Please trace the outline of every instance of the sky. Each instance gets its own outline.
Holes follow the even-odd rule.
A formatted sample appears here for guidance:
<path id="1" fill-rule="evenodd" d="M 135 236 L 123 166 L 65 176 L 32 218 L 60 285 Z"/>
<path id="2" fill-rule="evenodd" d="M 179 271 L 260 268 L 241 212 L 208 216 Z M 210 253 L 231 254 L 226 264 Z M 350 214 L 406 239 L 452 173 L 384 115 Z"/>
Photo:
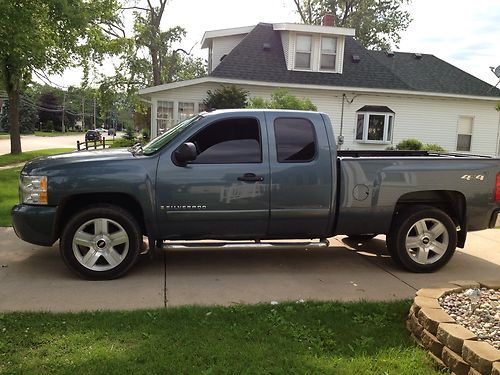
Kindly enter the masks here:
<path id="1" fill-rule="evenodd" d="M 493 85 L 500 80 L 488 68 L 500 66 L 500 0 L 477 0 L 473 2 L 462 0 L 413 0 L 407 8 L 414 19 L 407 30 L 401 34 L 401 42 L 395 51 L 427 53 L 432 54 Z M 208 50 L 201 50 L 200 44 L 204 31 L 254 25 L 260 22 L 300 22 L 300 17 L 296 14 L 293 0 L 213 0 L 209 1 L 195 0 L 170 0 L 165 12 L 162 24 L 163 29 L 179 25 L 186 29 L 187 34 L 182 44 L 183 49 L 191 50 L 195 56 L 207 58 Z M 50 79 L 60 86 L 79 85 L 82 74 L 79 69 L 70 69 L 61 76 L 54 76 Z M 108 62 L 99 70 L 107 74 L 112 74 L 112 65 Z"/>

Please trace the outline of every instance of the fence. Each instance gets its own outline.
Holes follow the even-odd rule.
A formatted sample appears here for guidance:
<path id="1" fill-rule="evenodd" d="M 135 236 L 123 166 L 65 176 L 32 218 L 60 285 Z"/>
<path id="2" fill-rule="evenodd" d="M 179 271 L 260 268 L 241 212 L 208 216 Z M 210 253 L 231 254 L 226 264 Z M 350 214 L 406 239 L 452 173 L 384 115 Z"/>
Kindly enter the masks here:
<path id="1" fill-rule="evenodd" d="M 103 138 L 99 140 L 88 141 L 86 140 L 82 142 L 78 141 L 77 142 L 77 149 L 78 151 L 85 150 L 101 148 L 102 147 L 103 149 L 106 148 L 106 140 L 103 136 Z M 82 146 L 84 145 L 85 147 Z"/>

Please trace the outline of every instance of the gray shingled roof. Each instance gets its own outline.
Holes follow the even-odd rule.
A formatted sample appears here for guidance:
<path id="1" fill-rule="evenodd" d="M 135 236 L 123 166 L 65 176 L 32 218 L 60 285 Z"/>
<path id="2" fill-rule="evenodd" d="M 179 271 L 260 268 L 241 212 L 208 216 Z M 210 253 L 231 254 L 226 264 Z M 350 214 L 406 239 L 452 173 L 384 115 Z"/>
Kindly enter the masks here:
<path id="1" fill-rule="evenodd" d="M 445 62 L 432 55 L 424 54 L 420 59 L 416 59 L 413 53 L 402 53 L 396 52 L 393 57 L 389 57 L 385 52 L 368 50 L 351 37 L 346 37 L 344 56 L 343 74 L 312 72 L 291 71 L 287 69 L 279 31 L 274 31 L 271 24 L 260 23 L 230 52 L 210 75 L 215 77 L 255 81 L 333 86 L 373 88 L 443 93 L 479 96 L 500 97 L 500 90 Z M 357 55 L 361 58 L 359 62 L 353 62 L 352 55 Z M 268 50 L 263 49 L 263 43 L 269 43 L 272 47 Z"/>

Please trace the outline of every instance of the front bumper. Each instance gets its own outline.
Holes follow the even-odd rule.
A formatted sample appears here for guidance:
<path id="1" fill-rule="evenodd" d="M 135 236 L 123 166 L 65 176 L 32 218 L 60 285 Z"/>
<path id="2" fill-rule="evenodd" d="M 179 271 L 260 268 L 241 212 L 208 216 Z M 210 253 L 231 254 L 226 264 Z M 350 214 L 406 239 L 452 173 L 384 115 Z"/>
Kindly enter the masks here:
<path id="1" fill-rule="evenodd" d="M 24 241 L 34 244 L 44 246 L 52 246 L 56 239 L 55 232 L 55 220 L 57 207 L 19 204 L 13 207 L 12 212 L 12 220 L 14 229 L 17 236 Z"/>

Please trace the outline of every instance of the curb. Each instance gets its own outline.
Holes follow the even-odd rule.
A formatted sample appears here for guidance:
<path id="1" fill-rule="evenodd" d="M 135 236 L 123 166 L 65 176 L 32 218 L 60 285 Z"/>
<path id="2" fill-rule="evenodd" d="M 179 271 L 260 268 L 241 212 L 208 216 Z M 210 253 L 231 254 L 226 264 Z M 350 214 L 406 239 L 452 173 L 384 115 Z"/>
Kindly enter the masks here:
<path id="1" fill-rule="evenodd" d="M 418 290 L 406 322 L 406 326 L 415 341 L 427 350 L 439 368 L 446 367 L 457 375 L 471 375 L 475 374 L 490 375 L 500 375 L 500 351 L 486 342 L 478 341 L 475 334 L 458 323 L 446 313 L 437 300 L 446 294 L 457 293 L 469 288 L 485 287 L 491 289 L 500 289 L 500 281 L 483 281 L 459 280 Z"/>

